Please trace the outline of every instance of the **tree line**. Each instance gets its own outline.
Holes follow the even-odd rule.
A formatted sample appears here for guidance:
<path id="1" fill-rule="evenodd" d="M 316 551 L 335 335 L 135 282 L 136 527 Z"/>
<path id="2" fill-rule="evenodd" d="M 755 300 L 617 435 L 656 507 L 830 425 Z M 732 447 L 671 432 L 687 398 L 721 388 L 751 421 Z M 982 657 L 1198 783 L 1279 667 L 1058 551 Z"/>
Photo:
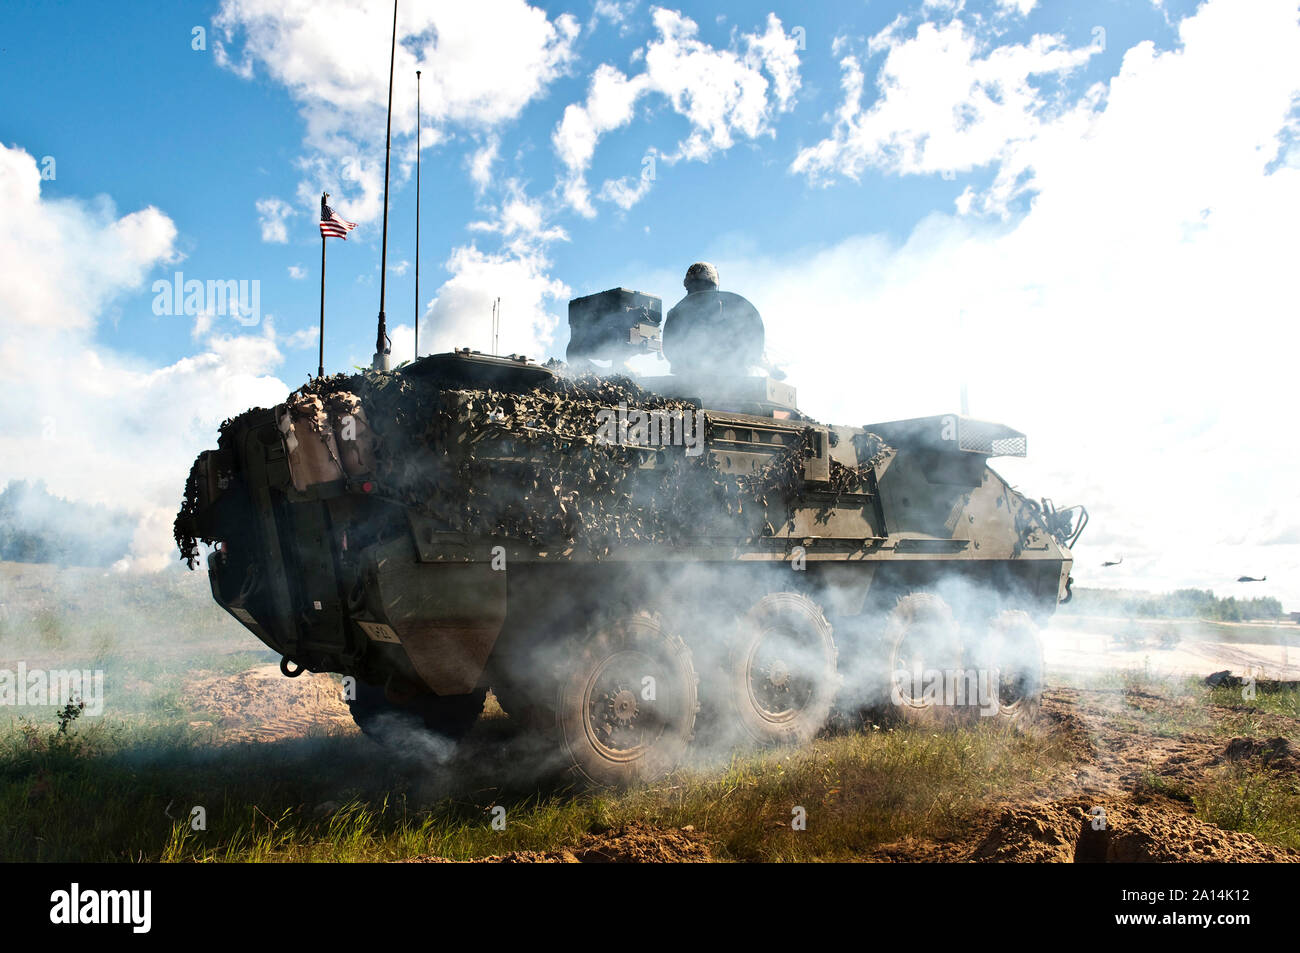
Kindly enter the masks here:
<path id="1" fill-rule="evenodd" d="M 1061 610 L 1088 615 L 1113 615 L 1149 618 L 1196 618 L 1205 620 L 1230 622 L 1276 620 L 1286 616 L 1280 600 L 1267 596 L 1239 599 L 1233 596 L 1219 597 L 1208 589 L 1181 589 L 1166 593 L 1153 593 L 1127 590 L 1089 589 L 1075 588 L 1073 600 Z"/>
<path id="2" fill-rule="evenodd" d="M 43 481 L 16 480 L 8 483 L 0 493 L 0 560 L 31 563 L 49 563 L 74 566 L 109 566 L 128 554 L 136 523 L 128 514 L 103 505 L 70 501 L 50 494 Z"/>

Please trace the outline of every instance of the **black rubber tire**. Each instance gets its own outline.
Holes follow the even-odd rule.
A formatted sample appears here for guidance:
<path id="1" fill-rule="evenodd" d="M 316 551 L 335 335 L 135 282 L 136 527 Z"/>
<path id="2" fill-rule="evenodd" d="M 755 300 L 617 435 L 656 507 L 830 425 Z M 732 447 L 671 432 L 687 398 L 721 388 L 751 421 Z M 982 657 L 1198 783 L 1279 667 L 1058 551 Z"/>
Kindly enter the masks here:
<path id="1" fill-rule="evenodd" d="M 397 726 L 422 729 L 452 741 L 458 741 L 468 733 L 482 712 L 487 689 L 478 689 L 462 696 L 438 696 L 431 693 L 417 696 L 405 704 L 396 704 L 388 699 L 383 687 L 358 682 L 356 686 L 356 698 L 347 702 L 354 721 L 367 736 L 382 740 Z"/>
<path id="2" fill-rule="evenodd" d="M 923 678 L 929 673 L 961 671 L 966 669 L 960 628 L 948 603 L 937 594 L 926 592 L 914 592 L 902 597 L 887 618 L 884 643 L 889 647 L 888 698 L 890 708 L 905 721 L 930 725 L 964 723 L 970 721 L 975 710 L 969 705 L 944 704 L 942 682 L 936 694 L 938 699 L 929 697 L 922 686 L 915 686 L 914 667 L 920 667 Z"/>
<path id="3" fill-rule="evenodd" d="M 805 595 L 785 591 L 768 594 L 756 602 L 740 621 L 730 647 L 724 679 L 727 710 L 732 722 L 743 731 L 742 739 L 765 745 L 800 744 L 812 739 L 827 723 L 840 686 L 837 664 L 838 655 L 831 627 L 819 605 Z"/>
<path id="4" fill-rule="evenodd" d="M 1029 723 L 1036 719 L 1040 709 L 1045 672 L 1044 650 L 1039 627 L 1024 610 L 1006 610 L 991 621 L 989 634 L 994 656 L 993 664 L 999 672 L 999 702 L 997 716 L 1004 721 L 1021 725 Z"/>
<path id="5" fill-rule="evenodd" d="M 586 638 L 569 646 L 560 674 L 555 706 L 555 734 L 571 775 L 591 785 L 621 787 L 662 778 L 676 767 L 692 741 L 698 706 L 698 682 L 690 651 L 679 637 L 667 631 L 659 614 L 637 611 L 597 620 Z M 652 697 L 647 698 L 646 676 L 654 677 Z"/>

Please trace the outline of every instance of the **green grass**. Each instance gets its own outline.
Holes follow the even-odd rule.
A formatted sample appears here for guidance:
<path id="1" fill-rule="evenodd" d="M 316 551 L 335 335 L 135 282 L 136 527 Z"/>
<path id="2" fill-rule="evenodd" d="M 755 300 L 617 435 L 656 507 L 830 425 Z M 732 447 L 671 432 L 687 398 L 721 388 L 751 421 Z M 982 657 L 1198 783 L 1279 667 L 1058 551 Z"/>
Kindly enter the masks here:
<path id="1" fill-rule="evenodd" d="M 570 845 L 584 833 L 632 822 L 694 827 L 708 835 L 722 857 L 736 859 L 834 859 L 853 855 L 907 834 L 956 832 L 984 811 L 988 800 L 1057 772 L 1070 756 L 1053 739 L 984 725 L 950 734 L 903 728 L 829 737 L 803 749 L 739 755 L 725 764 L 695 765 L 654 786 L 615 793 L 594 793 L 518 777 L 513 749 L 500 738 L 506 719 L 486 719 L 476 730 L 475 752 L 444 766 L 411 761 L 360 737 L 335 735 L 268 743 L 215 746 L 216 730 L 189 723 L 220 720 L 187 704 L 182 685 L 192 672 L 233 673 L 275 658 L 213 603 L 202 575 L 171 572 L 147 577 L 0 563 L 0 667 L 91 668 L 105 671 L 105 717 L 80 719 L 59 733 L 54 705 L 25 718 L 0 717 L 0 860 L 384 860 L 426 853 L 461 859 L 518 849 L 546 850 Z M 186 818 L 196 804 L 206 808 L 207 830 L 192 831 Z M 808 830 L 796 833 L 789 827 L 795 805 L 807 810 Z M 491 809 L 498 804 L 507 808 L 507 830 L 491 830 Z"/>
<path id="2" fill-rule="evenodd" d="M 832 860 L 849 858 L 910 833 L 941 837 L 977 820 L 993 798 L 1051 777 L 1070 756 L 1052 737 L 990 725 L 937 734 L 908 728 L 823 739 L 805 748 L 736 756 L 728 765 L 682 770 L 660 784 L 621 792 L 592 792 L 511 784 L 508 749 L 484 752 L 444 770 L 404 760 L 358 736 L 327 736 L 268 744 L 207 748 L 199 734 L 176 725 L 143 727 L 82 720 L 65 733 L 43 726 L 9 733 L 0 749 L 0 860 L 324 861 L 391 860 L 425 853 L 461 860 L 518 849 L 547 850 L 570 845 L 584 834 L 638 821 L 664 827 L 691 825 L 708 836 L 723 860 Z M 192 831 L 186 819 L 196 804 L 206 809 L 207 830 Z M 796 805 L 807 811 L 807 831 L 795 832 L 789 826 Z M 506 808 L 506 831 L 491 829 L 491 810 L 497 804 Z"/>
<path id="3" fill-rule="evenodd" d="M 1159 694 L 1165 703 L 1150 711 L 1142 710 L 1116 719 L 1154 733 L 1176 738 L 1193 731 L 1223 741 L 1239 737 L 1259 739 L 1282 736 L 1294 746 L 1300 746 L 1300 691 L 1289 689 L 1274 691 L 1257 690 L 1253 698 L 1243 698 L 1242 688 L 1210 688 L 1199 678 L 1175 679 L 1157 683 L 1143 678 L 1140 673 L 1119 674 L 1117 682 L 1134 691 Z M 1147 791 L 1190 803 L 1199 818 L 1225 829 L 1250 833 L 1266 843 L 1300 850 L 1300 778 L 1293 767 L 1267 765 L 1252 761 L 1230 763 L 1210 768 L 1204 777 L 1193 783 L 1163 777 L 1151 771 L 1144 773 L 1139 786 Z"/>
<path id="4" fill-rule="evenodd" d="M 1300 729 L 1300 691 L 1289 689 L 1274 691 L 1256 690 L 1254 698 L 1244 698 L 1241 688 L 1210 688 L 1198 676 L 1157 676 L 1144 668 L 1058 676 L 1051 681 L 1052 686 L 1114 693 L 1120 700 L 1114 715 L 1117 723 L 1130 725 L 1166 737 L 1177 737 L 1192 732 L 1225 739 L 1294 733 Z"/>
<path id="5" fill-rule="evenodd" d="M 1251 763 L 1230 764 L 1216 770 L 1196 792 L 1192 800 L 1200 817 L 1227 829 L 1248 832 L 1267 842 L 1300 850 L 1300 778 L 1293 763 L 1290 769 Z M 1242 688 L 1206 689 L 1210 703 L 1225 709 L 1215 720 L 1216 733 L 1221 737 L 1286 738 L 1294 748 L 1300 746 L 1300 691 L 1292 689 L 1273 691 L 1257 690 L 1253 698 L 1243 698 Z"/>
<path id="6" fill-rule="evenodd" d="M 469 751 L 447 764 L 415 761 L 357 736 L 325 735 L 270 743 L 215 745 L 216 729 L 190 726 L 190 721 L 220 721 L 186 702 L 182 685 L 192 673 L 232 674 L 275 658 L 213 603 L 200 574 L 166 573 L 148 577 L 0 564 L 0 667 L 96 668 L 106 672 L 106 717 L 79 717 L 60 732 L 56 705 L 24 718 L 0 715 L 0 860 L 173 861 L 372 861 L 431 855 L 463 860 L 514 850 L 551 850 L 571 845 L 587 833 L 639 822 L 662 827 L 692 826 L 708 837 L 718 858 L 734 860 L 837 860 L 857 857 L 902 837 L 958 837 L 1002 802 L 1033 790 L 1051 789 L 1073 761 L 1066 738 L 985 723 L 953 732 L 905 726 L 827 737 L 805 747 L 739 755 L 722 764 L 693 764 L 655 785 L 619 792 L 588 792 L 520 776 L 506 718 L 484 719 Z M 1213 738 L 1285 736 L 1300 743 L 1300 692 L 1259 693 L 1248 701 L 1239 690 L 1206 688 L 1199 679 L 1160 679 L 1141 669 L 1073 682 L 1114 696 L 1109 715 L 1122 728 L 1173 737 L 1191 732 Z M 1202 818 L 1283 846 L 1296 846 L 1300 801 L 1293 774 L 1233 764 L 1189 785 L 1150 775 L 1146 788 L 1190 802 Z M 206 808 L 207 830 L 193 831 L 187 818 L 196 804 Z M 795 832 L 789 825 L 796 805 L 807 810 L 807 831 Z M 505 806 L 506 830 L 491 829 L 491 811 Z"/>
<path id="7" fill-rule="evenodd" d="M 1243 697 L 1243 689 L 1221 687 L 1208 690 L 1209 699 L 1213 704 L 1227 708 L 1245 708 L 1255 712 L 1280 716 L 1300 720 L 1300 691 L 1293 689 L 1277 691 L 1266 691 L 1257 689 L 1253 698 Z"/>
<path id="8" fill-rule="evenodd" d="M 1137 786 L 1139 791 L 1152 793 L 1175 800 L 1189 802 L 1193 801 L 1193 788 L 1179 780 L 1161 775 L 1150 769 L 1146 769 L 1141 774 Z"/>
<path id="9" fill-rule="evenodd" d="M 690 766 L 658 784 L 622 792 L 592 792 L 515 780 L 504 718 L 487 719 L 476 730 L 474 751 L 445 765 L 415 762 L 357 736 L 328 735 L 282 742 L 212 747 L 209 734 L 189 727 L 181 700 L 162 690 L 153 696 L 155 709 L 125 720 L 80 718 L 60 733 L 54 720 L 19 723 L 0 740 L 0 860 L 185 861 L 377 861 L 427 855 L 465 860 L 513 850 L 552 850 L 574 844 L 583 834 L 638 822 L 666 828 L 691 825 L 710 839 L 716 856 L 725 860 L 844 860 L 909 835 L 940 839 L 960 835 L 998 803 L 1032 789 L 1050 787 L 1072 758 L 1064 739 L 1049 732 L 1020 732 L 988 722 L 949 732 L 907 726 L 827 737 L 803 748 L 741 754 L 724 764 Z M 1148 773 L 1143 788 L 1191 803 L 1199 817 L 1228 829 L 1247 831 L 1272 844 L 1299 847 L 1300 794 L 1293 775 L 1246 765 L 1229 765 L 1190 785 Z M 1193 680 L 1159 684 L 1116 677 L 1117 716 L 1146 731 L 1215 727 L 1205 705 L 1229 700 Z M 1285 718 L 1295 700 L 1261 693 L 1244 717 Z M 206 809 L 207 830 L 193 831 L 186 819 L 195 804 Z M 506 808 L 507 830 L 493 831 L 489 821 L 494 805 Z M 807 831 L 790 829 L 795 806 L 807 811 Z M 1216 735 L 1252 734 L 1234 725 L 1217 725 Z M 1167 704 L 1146 710 L 1154 695 Z"/>
<path id="10" fill-rule="evenodd" d="M 1266 842 L 1300 850 L 1300 785 L 1294 772 L 1288 773 L 1254 765 L 1234 764 L 1219 770 L 1198 789 L 1192 799 L 1199 817 L 1226 829 L 1247 832 Z"/>
<path id="11" fill-rule="evenodd" d="M 20 663 L 32 669 L 73 669 L 104 673 L 105 712 L 115 717 L 158 723 L 176 720 L 185 713 L 181 698 L 182 684 L 191 673 L 230 674 L 279 658 L 214 604 L 205 576 L 176 570 L 150 574 L 123 574 L 109 571 L 0 562 L 0 669 L 15 671 Z M 13 710 L 0 709 L 0 731 L 14 727 Z M 28 717 L 42 723 L 53 723 L 53 708 L 32 715 L 29 708 Z"/>

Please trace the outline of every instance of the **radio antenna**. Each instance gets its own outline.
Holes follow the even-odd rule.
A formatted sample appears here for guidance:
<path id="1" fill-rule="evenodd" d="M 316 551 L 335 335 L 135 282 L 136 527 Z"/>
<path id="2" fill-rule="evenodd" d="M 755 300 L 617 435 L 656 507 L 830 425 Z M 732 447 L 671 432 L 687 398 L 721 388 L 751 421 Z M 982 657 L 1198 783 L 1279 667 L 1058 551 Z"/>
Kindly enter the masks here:
<path id="1" fill-rule="evenodd" d="M 417 69 L 417 180 L 415 266 L 414 358 L 418 360 L 419 356 L 418 338 L 420 311 L 419 276 L 420 256 L 420 193 L 421 124 L 420 101 L 420 81 L 421 71 Z"/>
<path id="2" fill-rule="evenodd" d="M 492 339 L 492 352 L 495 356 L 499 351 L 500 308 L 500 304 L 501 300 L 499 296 L 495 300 L 493 306 Z"/>
<path id="3" fill-rule="evenodd" d="M 386 135 L 384 194 L 381 261 L 381 284 L 376 349 L 372 362 L 372 371 L 387 371 L 389 367 L 389 355 L 391 350 L 386 329 L 385 307 L 387 242 L 391 132 L 392 100 L 397 24 L 398 0 L 394 0 L 392 40 L 390 54 L 390 73 Z"/>

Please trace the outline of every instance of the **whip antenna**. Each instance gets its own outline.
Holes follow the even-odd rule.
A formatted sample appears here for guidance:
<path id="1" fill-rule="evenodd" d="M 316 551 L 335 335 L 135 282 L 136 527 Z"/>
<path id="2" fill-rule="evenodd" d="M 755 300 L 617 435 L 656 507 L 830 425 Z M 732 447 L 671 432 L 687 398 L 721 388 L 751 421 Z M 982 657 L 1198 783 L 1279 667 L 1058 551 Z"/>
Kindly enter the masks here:
<path id="1" fill-rule="evenodd" d="M 420 84 L 421 71 L 417 69 L 417 180 L 415 266 L 415 299 L 414 336 L 414 359 L 419 359 L 418 334 L 419 330 L 420 308 L 419 281 L 420 250 L 420 177 L 421 139 Z"/>
<path id="2" fill-rule="evenodd" d="M 387 371 L 389 367 L 389 356 L 390 350 L 386 329 L 385 306 L 389 179 L 391 144 L 391 126 L 393 82 L 397 25 L 398 0 L 394 0 L 392 42 L 390 54 L 390 73 L 386 136 L 383 223 L 381 259 L 381 284 L 376 349 L 372 362 L 372 369 L 376 371 Z"/>

